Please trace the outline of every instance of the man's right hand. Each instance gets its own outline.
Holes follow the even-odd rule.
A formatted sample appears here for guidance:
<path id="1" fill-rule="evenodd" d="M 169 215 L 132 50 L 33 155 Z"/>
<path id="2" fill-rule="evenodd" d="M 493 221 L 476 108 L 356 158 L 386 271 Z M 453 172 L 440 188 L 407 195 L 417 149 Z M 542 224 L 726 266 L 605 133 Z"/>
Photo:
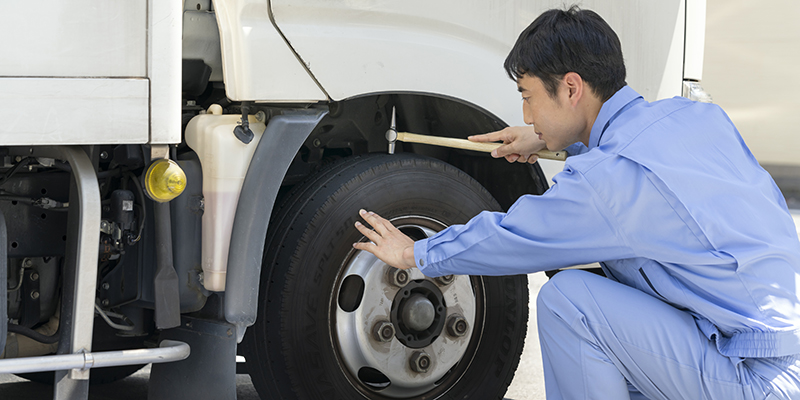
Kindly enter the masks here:
<path id="1" fill-rule="evenodd" d="M 545 148 L 545 142 L 538 138 L 534 130 L 533 126 L 519 126 L 515 127 L 508 127 L 500 131 L 477 135 L 469 136 L 468 140 L 478 142 L 492 142 L 503 141 L 503 145 L 492 151 L 491 155 L 495 158 L 503 157 L 509 162 L 534 163 L 538 160 L 538 156 L 534 153 Z"/>

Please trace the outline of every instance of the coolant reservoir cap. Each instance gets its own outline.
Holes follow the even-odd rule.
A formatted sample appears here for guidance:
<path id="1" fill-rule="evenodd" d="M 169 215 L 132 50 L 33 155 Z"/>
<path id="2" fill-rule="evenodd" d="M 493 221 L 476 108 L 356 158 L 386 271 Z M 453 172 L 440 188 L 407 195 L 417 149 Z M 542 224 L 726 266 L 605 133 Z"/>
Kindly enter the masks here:
<path id="1" fill-rule="evenodd" d="M 179 196 L 185 190 L 187 179 L 185 173 L 175 161 L 168 159 L 160 159 L 153 162 L 149 167 L 144 178 L 144 184 L 145 190 L 148 196 L 155 201 L 160 202 L 167 202 Z"/>

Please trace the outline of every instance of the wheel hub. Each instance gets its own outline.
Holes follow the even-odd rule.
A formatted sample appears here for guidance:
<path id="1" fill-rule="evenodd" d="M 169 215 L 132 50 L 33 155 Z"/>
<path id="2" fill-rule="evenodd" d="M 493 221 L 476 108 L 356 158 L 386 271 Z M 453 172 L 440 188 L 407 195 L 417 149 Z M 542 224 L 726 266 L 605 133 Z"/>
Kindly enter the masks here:
<path id="1" fill-rule="evenodd" d="M 440 289 L 429 280 L 415 280 L 398 291 L 392 303 L 391 314 L 392 322 L 398 329 L 397 339 L 406 346 L 412 348 L 422 348 L 432 343 L 441 334 L 446 318 L 446 306 Z"/>

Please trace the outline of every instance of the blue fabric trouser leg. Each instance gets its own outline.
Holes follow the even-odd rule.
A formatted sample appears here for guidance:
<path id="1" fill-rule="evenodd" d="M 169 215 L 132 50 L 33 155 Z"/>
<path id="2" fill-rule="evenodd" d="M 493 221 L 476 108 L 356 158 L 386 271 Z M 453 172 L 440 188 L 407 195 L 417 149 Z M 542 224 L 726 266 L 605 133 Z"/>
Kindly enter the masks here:
<path id="1" fill-rule="evenodd" d="M 537 302 L 537 317 L 544 367 L 546 390 L 548 399 L 688 399 L 717 399 L 724 400 L 747 399 L 800 399 L 800 358 L 794 356 L 769 359 L 750 359 L 730 358 L 720 354 L 715 345 L 698 329 L 692 316 L 636 289 L 584 271 L 568 270 L 559 273 L 542 287 Z"/>

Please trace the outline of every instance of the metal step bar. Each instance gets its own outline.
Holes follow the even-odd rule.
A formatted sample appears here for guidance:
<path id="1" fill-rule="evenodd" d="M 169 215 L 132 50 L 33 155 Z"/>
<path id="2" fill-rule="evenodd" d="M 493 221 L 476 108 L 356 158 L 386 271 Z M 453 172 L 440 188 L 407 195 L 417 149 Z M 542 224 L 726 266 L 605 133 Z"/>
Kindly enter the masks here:
<path id="1" fill-rule="evenodd" d="M 93 352 L 20 358 L 0 360 L 0 374 L 7 373 L 25 373 L 76 369 L 84 372 L 92 368 L 96 368 L 153 363 L 163 363 L 184 360 L 190 355 L 190 346 L 184 342 L 168 340 L 163 340 L 158 348 L 133 349 L 114 351 Z"/>

